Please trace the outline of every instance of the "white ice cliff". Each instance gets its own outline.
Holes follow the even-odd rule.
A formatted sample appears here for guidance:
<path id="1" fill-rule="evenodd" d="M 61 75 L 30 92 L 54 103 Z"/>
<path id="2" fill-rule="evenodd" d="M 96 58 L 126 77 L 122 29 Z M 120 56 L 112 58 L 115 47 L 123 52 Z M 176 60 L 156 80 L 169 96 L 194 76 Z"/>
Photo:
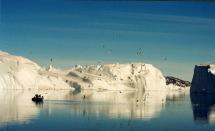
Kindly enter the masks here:
<path id="1" fill-rule="evenodd" d="M 194 71 L 193 80 L 192 78 L 191 90 L 190 88 L 191 93 L 215 93 L 215 64 L 212 64 L 208 65 L 196 65 Z"/>
<path id="2" fill-rule="evenodd" d="M 84 67 L 80 66 L 77 66 L 68 71 L 67 72 L 67 76 L 69 76 L 77 79 L 80 78 L 84 81 L 85 81 L 85 85 L 82 85 L 82 88 L 89 89 L 93 88 L 94 89 L 99 89 L 103 90 L 107 89 L 116 90 L 134 90 L 132 89 L 139 90 L 161 90 L 165 89 L 165 79 L 162 74 L 158 69 L 153 66 L 149 64 L 139 63 L 134 63 L 130 64 L 110 64 L 104 65 L 88 66 Z"/>

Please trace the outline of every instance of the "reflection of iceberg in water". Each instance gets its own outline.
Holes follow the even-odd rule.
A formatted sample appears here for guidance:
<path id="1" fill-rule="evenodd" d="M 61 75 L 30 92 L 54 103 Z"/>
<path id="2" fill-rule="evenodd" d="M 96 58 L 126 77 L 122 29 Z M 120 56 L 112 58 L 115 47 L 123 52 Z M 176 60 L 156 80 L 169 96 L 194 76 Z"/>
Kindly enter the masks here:
<path id="1" fill-rule="evenodd" d="M 66 98 L 74 101 L 70 103 L 65 101 L 67 105 L 71 104 L 71 106 L 67 106 L 66 108 L 70 108 L 68 109 L 63 109 L 64 107 L 59 107 L 59 105 L 54 102 L 50 101 L 45 108 L 52 109 L 57 109 L 61 108 L 61 110 L 65 110 L 69 111 L 72 115 L 79 116 L 89 117 L 90 116 L 100 117 L 115 118 L 120 119 L 118 118 L 133 119 L 149 119 L 158 116 L 161 111 L 165 106 L 166 100 L 169 95 L 169 93 L 165 92 L 157 92 L 153 91 L 142 93 L 144 92 L 132 92 L 126 91 L 122 92 L 118 91 L 108 91 L 98 92 L 87 90 L 85 90 L 80 93 L 74 95 L 73 93 L 69 94 Z M 52 115 L 52 112 L 46 112 L 50 115 Z M 82 102 L 78 103 L 77 102 L 81 100 L 81 101 Z M 179 94 L 181 93 L 176 93 Z M 171 98 L 170 96 L 169 99 Z"/>
<path id="2" fill-rule="evenodd" d="M 1 105 L 0 112 L 0 127 L 11 123 L 28 123 L 29 121 L 29 119 L 36 117 L 39 112 L 39 111 L 35 104 L 33 102 L 32 104 L 31 98 L 33 95 L 34 94 L 30 92 L 18 91 L 2 91 L 1 89 L 0 94 L 0 101 Z"/>
<path id="3" fill-rule="evenodd" d="M 204 123 L 208 123 L 215 124 L 215 99 L 214 95 L 210 94 L 191 94 L 192 109 L 193 109 L 194 120 L 197 122 Z"/>
<path id="4" fill-rule="evenodd" d="M 0 91 L 0 100 L 1 104 L 0 113 L 0 126 L 11 124 L 20 124 L 29 123 L 32 119 L 39 118 L 40 120 L 40 114 L 45 117 L 54 115 L 58 113 L 63 114 L 74 116 L 76 116 L 71 118 L 78 118 L 83 117 L 90 118 L 94 117 L 98 118 L 123 119 L 142 119 L 146 120 L 157 117 L 165 106 L 165 103 L 170 100 L 175 100 L 180 93 L 177 92 L 177 95 L 168 95 L 173 93 L 161 92 L 151 92 L 153 91 L 143 93 L 143 91 L 136 92 L 126 91 L 104 91 L 100 92 L 91 90 L 84 90 L 80 92 L 75 92 L 68 90 L 62 91 L 6 91 Z M 31 101 L 32 96 L 36 93 L 42 94 L 45 98 L 44 103 L 41 108 Z"/>

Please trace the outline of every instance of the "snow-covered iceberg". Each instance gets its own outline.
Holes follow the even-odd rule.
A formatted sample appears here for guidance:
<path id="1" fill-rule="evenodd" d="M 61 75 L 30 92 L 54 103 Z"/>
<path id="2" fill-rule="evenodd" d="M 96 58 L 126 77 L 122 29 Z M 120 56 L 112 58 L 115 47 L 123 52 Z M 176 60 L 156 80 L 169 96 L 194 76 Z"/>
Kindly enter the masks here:
<path id="1" fill-rule="evenodd" d="M 208 65 L 196 65 L 194 71 L 193 80 L 192 78 L 191 90 L 190 88 L 191 93 L 215 93 L 215 64 L 212 64 Z"/>

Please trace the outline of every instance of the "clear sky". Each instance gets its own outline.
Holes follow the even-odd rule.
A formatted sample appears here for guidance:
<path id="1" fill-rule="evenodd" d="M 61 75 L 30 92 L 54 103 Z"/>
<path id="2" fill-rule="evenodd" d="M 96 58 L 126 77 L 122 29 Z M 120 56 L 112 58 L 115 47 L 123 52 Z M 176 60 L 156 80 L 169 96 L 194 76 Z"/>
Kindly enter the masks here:
<path id="1" fill-rule="evenodd" d="M 109 1 L 87 1 L 55 0 L 0 0 L 0 49 L 7 52 L 29 58 L 34 61 L 43 66 L 47 66 L 52 58 L 54 67 L 67 68 L 76 64 L 116 63 L 141 62 L 151 63 L 160 69 L 166 75 L 173 75 L 185 79 L 192 80 L 193 68 L 195 64 L 206 63 L 215 63 L 215 3 L 211 2 L 199 2 L 193 3 L 189 2 L 153 2 Z"/>

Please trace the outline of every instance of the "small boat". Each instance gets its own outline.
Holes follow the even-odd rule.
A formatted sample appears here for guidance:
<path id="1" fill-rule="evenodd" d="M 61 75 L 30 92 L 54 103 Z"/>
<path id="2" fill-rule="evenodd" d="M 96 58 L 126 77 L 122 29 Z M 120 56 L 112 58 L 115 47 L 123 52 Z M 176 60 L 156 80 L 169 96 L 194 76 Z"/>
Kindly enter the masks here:
<path id="1" fill-rule="evenodd" d="M 37 102 L 43 102 L 43 98 L 44 100 L 43 96 L 36 94 L 32 99 L 32 101 Z"/>

